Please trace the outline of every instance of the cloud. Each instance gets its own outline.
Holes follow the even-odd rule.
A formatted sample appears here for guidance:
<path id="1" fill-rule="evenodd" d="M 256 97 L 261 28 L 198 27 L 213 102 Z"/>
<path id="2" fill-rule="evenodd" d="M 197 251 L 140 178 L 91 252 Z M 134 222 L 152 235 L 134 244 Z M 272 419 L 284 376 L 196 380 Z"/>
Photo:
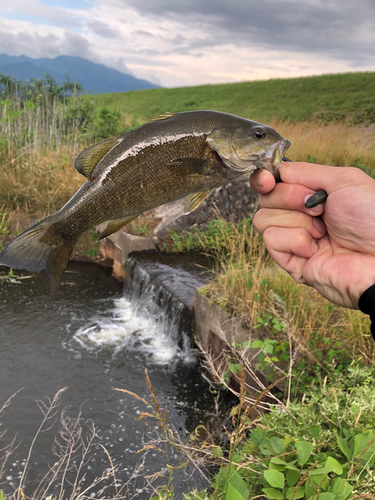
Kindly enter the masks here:
<path id="1" fill-rule="evenodd" d="M 100 21 L 90 21 L 90 19 L 87 23 L 88 28 L 100 36 L 105 38 L 114 39 L 118 38 L 120 35 L 119 31 L 110 27 L 109 25 Z"/>
<path id="2" fill-rule="evenodd" d="M 0 9 L 5 13 L 18 13 L 38 18 L 42 20 L 43 19 L 56 26 L 64 28 L 70 28 L 70 29 L 79 27 L 79 20 L 74 10 L 72 9 L 66 9 L 62 7 L 49 6 L 41 3 L 37 0 L 13 0 L 10 2 L 4 2 L 0 0 Z"/>
<path id="3" fill-rule="evenodd" d="M 12 15 L 8 16 L 10 2 L 0 1 L 0 8 L 6 17 L 0 20 L 0 52 L 16 55 L 24 54 L 33 57 L 54 57 L 61 54 L 77 55 L 145 79 L 157 79 L 165 86 L 177 86 L 268 78 L 375 69 L 375 33 L 373 29 L 375 22 L 375 1 L 369 0 L 257 0 L 152 0 L 97 0 L 73 9 L 61 7 L 44 6 L 41 0 L 12 0 Z M 18 21 L 17 12 L 21 17 Z"/>
<path id="4" fill-rule="evenodd" d="M 233 43 L 240 46 L 285 50 L 295 52 L 317 53 L 328 57 L 344 59 L 356 63 L 359 56 L 363 60 L 374 61 L 375 34 L 373 28 L 375 21 L 375 2 L 371 0 L 329 0 L 325 1 L 309 0 L 302 1 L 288 0 L 233 0 L 229 2 L 225 0 L 155 0 L 126 0 L 126 4 L 134 9 L 143 16 L 172 20 L 185 26 L 183 36 L 190 32 L 190 27 L 201 29 L 202 36 L 191 40 L 185 44 L 184 53 L 211 46 L 220 46 L 227 43 Z M 123 0 L 109 0 L 113 6 L 125 5 Z"/>

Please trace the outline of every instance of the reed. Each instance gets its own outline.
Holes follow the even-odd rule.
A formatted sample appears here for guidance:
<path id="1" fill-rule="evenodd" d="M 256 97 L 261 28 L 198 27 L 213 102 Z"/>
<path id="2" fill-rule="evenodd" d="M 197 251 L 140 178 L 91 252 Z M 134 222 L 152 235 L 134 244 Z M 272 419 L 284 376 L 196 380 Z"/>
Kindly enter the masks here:
<path id="1" fill-rule="evenodd" d="M 51 132 L 36 142 L 24 144 L 11 139 L 16 135 L 16 128 L 10 129 L 8 124 L 8 133 L 1 137 L 6 137 L 6 146 L 0 148 L 1 180 L 0 185 L 0 207 L 6 212 L 21 211 L 28 213 L 32 216 L 40 217 L 57 210 L 73 195 L 85 179 L 74 170 L 73 163 L 78 152 L 91 144 L 84 134 L 79 135 L 78 129 L 68 136 L 59 136 L 57 132 Z M 373 130 L 369 128 L 348 126 L 342 123 L 323 126 L 316 123 L 293 123 L 272 121 L 271 125 L 292 141 L 292 146 L 288 154 L 292 159 L 300 161 L 312 161 L 316 163 L 349 166 L 358 166 L 371 175 L 375 168 L 375 145 L 373 141 Z M 16 122 L 13 127 L 22 127 Z"/>
<path id="2" fill-rule="evenodd" d="M 364 127 L 354 127 L 344 123 L 335 123 L 327 125 L 320 124 L 316 122 L 305 122 L 295 123 L 275 120 L 271 120 L 270 125 L 280 132 L 283 136 L 291 140 L 292 145 L 287 154 L 293 161 L 308 161 L 325 165 L 344 166 L 355 166 L 363 169 L 370 174 L 375 170 L 375 153 L 374 126 Z"/>
<path id="3" fill-rule="evenodd" d="M 365 363 L 372 364 L 375 359 L 375 350 L 373 341 L 369 332 L 369 319 L 358 311 L 348 310 L 335 305 L 320 296 L 314 289 L 295 282 L 282 270 L 275 265 L 266 252 L 261 238 L 252 227 L 250 231 L 240 230 L 233 225 L 234 236 L 227 238 L 225 250 L 216 253 L 217 264 L 214 279 L 200 291 L 210 297 L 214 302 L 234 316 L 241 318 L 244 325 L 253 328 L 260 325 L 265 326 L 268 335 L 272 337 L 289 341 L 288 335 L 282 331 L 274 333 L 265 318 L 271 317 L 288 323 L 288 332 L 293 331 L 293 342 L 300 344 L 310 359 L 314 360 L 314 350 L 318 349 L 326 353 L 335 342 L 339 342 L 347 358 L 360 358 Z M 221 242 L 225 238 L 224 234 L 218 237 Z"/>

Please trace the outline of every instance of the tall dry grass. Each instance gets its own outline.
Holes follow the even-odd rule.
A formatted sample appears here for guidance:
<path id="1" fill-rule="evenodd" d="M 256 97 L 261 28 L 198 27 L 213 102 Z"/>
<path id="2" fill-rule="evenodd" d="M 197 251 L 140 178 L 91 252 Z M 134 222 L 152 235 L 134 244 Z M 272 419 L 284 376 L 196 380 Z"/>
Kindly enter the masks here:
<path id="1" fill-rule="evenodd" d="M 0 188 L 0 208 L 8 213 L 19 212 L 27 213 L 31 217 L 43 217 L 61 208 L 86 179 L 74 169 L 73 164 L 76 153 L 67 149 L 56 151 L 45 150 L 35 158 L 25 158 L 21 161 L 9 161 L 2 164 Z"/>
<path id="2" fill-rule="evenodd" d="M 314 289 L 295 282 L 289 275 L 279 268 L 266 253 L 261 237 L 251 228 L 251 232 L 234 227 L 235 235 L 231 237 L 220 236 L 220 241 L 226 240 L 226 251 L 217 254 L 217 265 L 213 280 L 201 292 L 207 295 L 217 304 L 234 316 L 241 318 L 243 323 L 251 329 L 262 321 L 269 314 L 288 325 L 288 334 L 293 331 L 293 341 L 298 343 L 308 353 L 313 357 L 313 352 L 309 352 L 309 344 L 313 343 L 315 347 L 326 351 L 326 338 L 331 342 L 340 341 L 348 357 L 360 358 L 366 363 L 375 362 L 375 347 L 370 333 L 368 317 L 359 312 L 345 309 L 331 303 L 319 295 Z M 281 332 L 274 335 L 284 337 L 286 333 Z M 268 330 L 268 334 L 272 337 L 273 333 Z"/>
<path id="3" fill-rule="evenodd" d="M 344 123 L 339 123 L 324 125 L 314 122 L 307 122 L 293 123 L 287 122 L 273 121 L 269 124 L 280 132 L 283 136 L 291 140 L 292 145 L 287 154 L 293 161 L 311 161 L 322 164 L 340 166 L 356 166 L 365 165 L 371 169 L 375 169 L 375 129 L 374 125 L 366 127 L 362 126 L 358 127 L 349 126 Z"/>
<path id="4" fill-rule="evenodd" d="M 0 180 L 0 209 L 8 212 L 23 211 L 39 218 L 57 210 L 73 195 L 85 179 L 76 172 L 73 166 L 74 159 L 83 148 L 89 145 L 75 133 L 67 142 L 56 141 L 57 121 L 50 123 L 52 127 L 44 142 L 40 139 L 37 147 L 31 143 L 24 149 L 8 148 L 0 150 L 0 163 L 1 167 Z M 293 142 L 288 154 L 292 159 L 303 161 L 308 160 L 324 164 L 367 167 L 371 171 L 375 166 L 375 152 L 374 129 L 370 127 L 350 127 L 342 123 L 323 126 L 316 123 L 292 123 L 275 121 L 270 124 Z"/>

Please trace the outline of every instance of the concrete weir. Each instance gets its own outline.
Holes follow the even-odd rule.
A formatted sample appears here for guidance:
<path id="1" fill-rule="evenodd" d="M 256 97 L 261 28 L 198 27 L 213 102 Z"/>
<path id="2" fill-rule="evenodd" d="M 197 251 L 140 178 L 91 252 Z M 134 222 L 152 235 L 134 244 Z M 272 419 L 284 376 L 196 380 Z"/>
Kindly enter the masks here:
<path id="1" fill-rule="evenodd" d="M 142 273 L 146 273 L 148 286 L 152 286 L 154 295 L 158 297 L 159 302 L 163 302 L 166 314 L 179 324 L 181 335 L 180 344 L 186 343 L 188 337 L 192 338 L 192 328 L 195 323 L 195 340 L 204 354 L 203 361 L 207 369 L 209 378 L 217 385 L 225 372 L 229 372 L 229 365 L 239 363 L 246 366 L 245 388 L 251 400 L 257 400 L 262 392 L 267 393 L 266 388 L 270 385 L 267 371 L 256 368 L 260 350 L 252 348 L 243 349 L 238 347 L 245 342 L 264 338 L 266 333 L 259 329 L 253 330 L 243 327 L 237 318 L 229 318 L 226 312 L 198 291 L 205 283 L 210 276 L 208 259 L 199 254 L 183 254 L 177 255 L 149 252 L 156 249 L 153 239 L 131 235 L 122 230 L 101 242 L 101 250 L 104 258 L 111 262 L 114 274 L 121 279 L 126 279 L 135 287 L 139 286 L 134 270 L 137 266 Z M 230 373 L 230 385 L 235 392 L 240 390 L 241 380 L 239 375 Z M 283 392 L 285 388 L 285 381 L 279 380 L 273 385 L 276 389 Z M 264 402 L 271 402 L 265 394 L 259 407 L 265 407 Z M 127 267 L 126 262 L 131 253 L 133 255 Z M 255 418 L 259 409 L 251 415 Z M 155 287 L 159 288 L 155 295 Z M 206 258 L 204 263 L 200 258 Z M 279 368 L 286 368 L 280 364 Z"/>
<path id="2" fill-rule="evenodd" d="M 139 252 L 153 250 L 157 250 L 154 241 L 150 238 L 128 234 L 123 228 L 121 230 L 100 241 L 100 250 L 103 258 L 111 264 L 113 269 L 113 273 L 115 277 L 122 280 L 126 278 L 125 267 L 126 261 L 129 255 L 134 252 Z M 102 224 L 96 228 L 100 232 L 105 228 L 105 224 Z"/>

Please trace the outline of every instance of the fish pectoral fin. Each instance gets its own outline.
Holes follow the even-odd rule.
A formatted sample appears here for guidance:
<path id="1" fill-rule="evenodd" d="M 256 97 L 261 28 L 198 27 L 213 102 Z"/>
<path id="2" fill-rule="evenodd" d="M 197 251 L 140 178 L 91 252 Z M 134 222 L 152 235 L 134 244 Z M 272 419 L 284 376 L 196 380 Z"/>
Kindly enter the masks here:
<path id="1" fill-rule="evenodd" d="M 184 209 L 185 207 L 184 215 L 186 215 L 193 211 L 201 205 L 208 195 L 210 191 L 203 191 L 196 193 L 185 198 L 185 204 Z"/>
<path id="2" fill-rule="evenodd" d="M 105 238 L 118 231 L 126 225 L 138 217 L 138 215 L 134 216 L 133 216 L 121 219 L 112 220 L 108 222 L 105 228 L 100 234 L 98 238 L 98 242 L 99 241 Z"/>
<path id="3" fill-rule="evenodd" d="M 92 146 L 82 151 L 76 159 L 74 165 L 77 171 L 86 177 L 89 178 L 97 165 L 106 154 L 116 145 L 124 139 L 121 137 L 115 137 L 99 143 Z"/>
<path id="4" fill-rule="evenodd" d="M 167 165 L 170 166 L 176 166 L 188 169 L 192 172 L 189 174 L 194 176 L 199 175 L 202 173 L 204 167 L 206 167 L 209 162 L 209 160 L 197 158 L 177 158 L 170 161 Z"/>
<path id="5" fill-rule="evenodd" d="M 166 112 L 157 117 L 152 119 L 152 121 L 156 121 L 165 120 L 172 117 L 176 113 Z"/>

